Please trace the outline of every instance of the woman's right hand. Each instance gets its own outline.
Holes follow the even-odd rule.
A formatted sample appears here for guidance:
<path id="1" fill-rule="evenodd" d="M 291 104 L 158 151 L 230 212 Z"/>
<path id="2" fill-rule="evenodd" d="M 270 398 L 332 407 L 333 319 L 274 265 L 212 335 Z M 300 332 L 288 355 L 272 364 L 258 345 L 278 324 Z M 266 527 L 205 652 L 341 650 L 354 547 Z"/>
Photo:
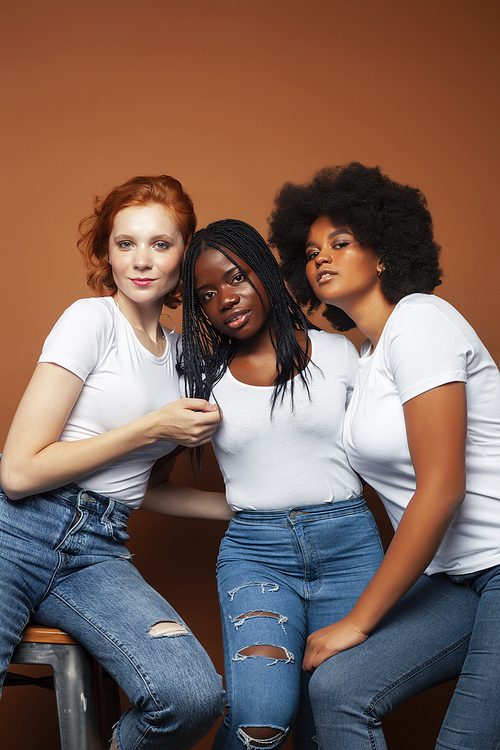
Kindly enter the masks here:
<path id="1" fill-rule="evenodd" d="M 218 406 L 208 403 L 205 399 L 183 398 L 176 401 L 168 403 L 156 411 L 146 415 L 143 419 L 151 425 L 146 429 L 153 441 L 163 440 L 175 443 L 190 448 L 200 446 L 208 442 L 222 421 L 222 413 Z"/>

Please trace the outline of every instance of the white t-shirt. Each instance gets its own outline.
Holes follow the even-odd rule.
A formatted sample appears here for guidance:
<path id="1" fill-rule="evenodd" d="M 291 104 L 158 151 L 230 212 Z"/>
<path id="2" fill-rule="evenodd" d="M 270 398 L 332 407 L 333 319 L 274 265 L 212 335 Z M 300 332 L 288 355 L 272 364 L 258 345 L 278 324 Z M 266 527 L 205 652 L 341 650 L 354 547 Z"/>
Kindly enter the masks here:
<path id="1" fill-rule="evenodd" d="M 223 411 L 223 422 L 211 440 L 226 484 L 226 495 L 232 510 L 271 510 L 336 501 L 360 496 L 362 489 L 359 479 L 349 466 L 342 444 L 342 427 L 345 410 L 357 369 L 357 351 L 350 341 L 341 335 L 310 330 L 312 363 L 308 365 L 310 397 L 299 375 L 295 377 L 293 412 L 288 391 L 283 402 L 278 399 L 271 418 L 269 405 L 274 388 L 248 385 L 235 379 L 228 369 L 222 379 L 212 390 Z"/>
<path id="2" fill-rule="evenodd" d="M 396 306 L 385 326 L 374 353 L 368 341 L 362 347 L 358 377 L 346 417 L 344 431 L 344 444 L 351 464 L 378 493 L 395 529 L 416 488 L 415 474 L 409 453 L 402 404 L 418 395 L 443 384 L 457 381 L 466 383 L 467 408 L 466 477 L 466 498 L 426 573 L 444 572 L 456 574 L 472 572 L 500 564 L 500 374 L 490 355 L 466 320 L 448 303 L 434 295 L 412 294 L 402 299 Z"/>
<path id="3" fill-rule="evenodd" d="M 59 441 L 71 441 L 92 437 L 128 423 L 181 397 L 176 369 L 176 350 L 180 336 L 163 328 L 167 349 L 162 357 L 156 357 L 141 345 L 130 324 L 111 297 L 79 299 L 65 311 L 52 330 L 45 342 L 39 362 L 55 363 L 77 375 L 84 383 L 81 393 L 59 437 Z M 135 508 L 141 505 L 152 466 L 156 459 L 171 452 L 176 446 L 166 441 L 159 441 L 153 444 L 145 446 L 78 480 L 78 484 Z"/>

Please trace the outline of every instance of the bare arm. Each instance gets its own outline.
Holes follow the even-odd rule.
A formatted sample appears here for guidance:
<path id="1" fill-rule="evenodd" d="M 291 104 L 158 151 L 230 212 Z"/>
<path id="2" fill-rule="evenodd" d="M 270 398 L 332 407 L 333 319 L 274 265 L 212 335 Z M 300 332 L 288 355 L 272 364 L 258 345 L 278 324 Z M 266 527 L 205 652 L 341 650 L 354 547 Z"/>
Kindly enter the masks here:
<path id="1" fill-rule="evenodd" d="M 169 479 L 176 457 L 182 449 L 177 449 L 157 463 L 156 470 L 153 471 L 141 508 L 161 514 L 181 517 L 220 520 L 229 520 L 234 514 L 228 505 L 224 493 L 204 491 L 175 483 Z"/>
<path id="2" fill-rule="evenodd" d="M 465 449 L 467 422 L 465 387 L 464 383 L 454 382 L 431 390 L 407 402 L 404 406 L 404 412 L 408 442 L 416 477 L 416 490 L 402 517 L 401 521 L 381 565 L 349 614 L 340 621 L 317 631 L 308 637 L 302 668 L 311 673 L 326 659 L 335 654 L 363 642 L 374 628 L 411 587 L 433 559 L 465 496 Z"/>
<path id="3" fill-rule="evenodd" d="M 8 435 L 0 465 L 0 481 L 5 492 L 12 499 L 18 499 L 33 493 L 49 490 L 80 478 L 145 445 L 164 440 L 190 447 L 205 444 L 219 425 L 221 417 L 218 408 L 201 399 L 179 399 L 132 422 L 91 438 L 67 442 L 57 441 L 83 386 L 82 380 L 64 368 L 50 363 L 39 363 L 18 408 Z"/>
<path id="4" fill-rule="evenodd" d="M 170 479 L 152 488 L 148 489 L 143 502 L 141 508 L 162 514 L 181 517 L 217 520 L 230 520 L 234 514 L 228 504 L 224 493 L 204 491 L 186 486 L 175 484 Z"/>

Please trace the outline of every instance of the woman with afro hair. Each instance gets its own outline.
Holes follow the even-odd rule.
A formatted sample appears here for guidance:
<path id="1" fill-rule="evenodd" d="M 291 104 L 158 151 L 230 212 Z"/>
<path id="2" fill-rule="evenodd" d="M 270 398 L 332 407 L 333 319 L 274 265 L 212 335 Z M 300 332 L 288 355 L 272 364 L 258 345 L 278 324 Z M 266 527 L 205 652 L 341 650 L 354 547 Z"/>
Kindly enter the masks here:
<path id="1" fill-rule="evenodd" d="M 386 748 L 380 721 L 395 706 L 417 692 L 461 674 L 435 747 L 451 750 L 499 750 L 500 729 L 500 373 L 470 324 L 451 305 L 431 293 L 440 282 L 439 254 L 425 197 L 416 189 L 396 183 L 376 169 L 353 163 L 346 166 L 322 169 L 307 185 L 285 184 L 277 196 L 270 222 L 272 244 L 278 249 L 285 278 L 299 302 L 313 309 L 325 302 L 327 319 L 340 331 L 356 326 L 368 338 L 361 350 L 358 375 L 346 415 L 343 438 L 350 464 L 379 494 L 396 532 L 377 572 L 347 616 L 310 635 L 302 667 L 311 674 L 310 693 L 321 750 L 369 750 Z M 443 581 L 449 583 L 443 598 Z"/>

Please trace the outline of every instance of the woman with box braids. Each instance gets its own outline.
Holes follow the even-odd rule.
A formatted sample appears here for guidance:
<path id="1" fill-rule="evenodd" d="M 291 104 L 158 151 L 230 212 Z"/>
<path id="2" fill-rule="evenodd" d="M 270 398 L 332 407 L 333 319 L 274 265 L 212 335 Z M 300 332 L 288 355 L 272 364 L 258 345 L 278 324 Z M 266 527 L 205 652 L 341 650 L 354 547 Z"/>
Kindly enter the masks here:
<path id="1" fill-rule="evenodd" d="M 357 352 L 344 336 L 322 332 L 310 325 L 287 291 L 275 259 L 259 232 L 240 220 L 217 221 L 196 233 L 187 251 L 184 268 L 183 311 L 183 369 L 189 396 L 215 399 L 224 418 L 211 440 L 225 481 L 227 500 L 235 515 L 222 542 L 217 563 L 217 579 L 223 631 L 228 712 L 214 742 L 215 749 L 280 748 L 295 725 L 296 746 L 304 750 L 318 750 L 306 690 L 308 677 L 300 668 L 307 635 L 330 620 L 332 611 L 338 616 L 347 611 L 377 569 L 382 553 L 377 528 L 361 494 L 359 479 L 348 465 L 340 440 L 344 413 L 356 372 Z"/>
<path id="2" fill-rule="evenodd" d="M 277 374 L 274 384 L 273 405 L 279 397 L 283 399 L 288 386 L 293 394 L 294 376 L 298 374 L 307 390 L 307 355 L 298 343 L 294 330 L 306 330 L 310 327 L 301 309 L 284 286 L 278 264 L 270 262 L 268 248 L 263 238 L 250 226 L 244 222 L 228 219 L 211 224 L 205 229 L 198 231 L 192 241 L 185 259 L 184 271 L 183 326 L 187 333 L 183 338 L 184 366 L 190 393 L 211 393 L 212 387 L 222 376 L 237 350 L 237 339 L 228 336 L 212 326 L 199 303 L 193 288 L 194 273 L 193 268 L 199 254 L 210 247 L 229 257 L 225 248 L 229 245 L 237 255 L 252 267 L 266 288 L 273 313 L 273 319 L 276 341 L 271 333 L 271 340 L 275 348 Z M 266 306 L 257 288 L 253 287 L 267 313 Z"/>

